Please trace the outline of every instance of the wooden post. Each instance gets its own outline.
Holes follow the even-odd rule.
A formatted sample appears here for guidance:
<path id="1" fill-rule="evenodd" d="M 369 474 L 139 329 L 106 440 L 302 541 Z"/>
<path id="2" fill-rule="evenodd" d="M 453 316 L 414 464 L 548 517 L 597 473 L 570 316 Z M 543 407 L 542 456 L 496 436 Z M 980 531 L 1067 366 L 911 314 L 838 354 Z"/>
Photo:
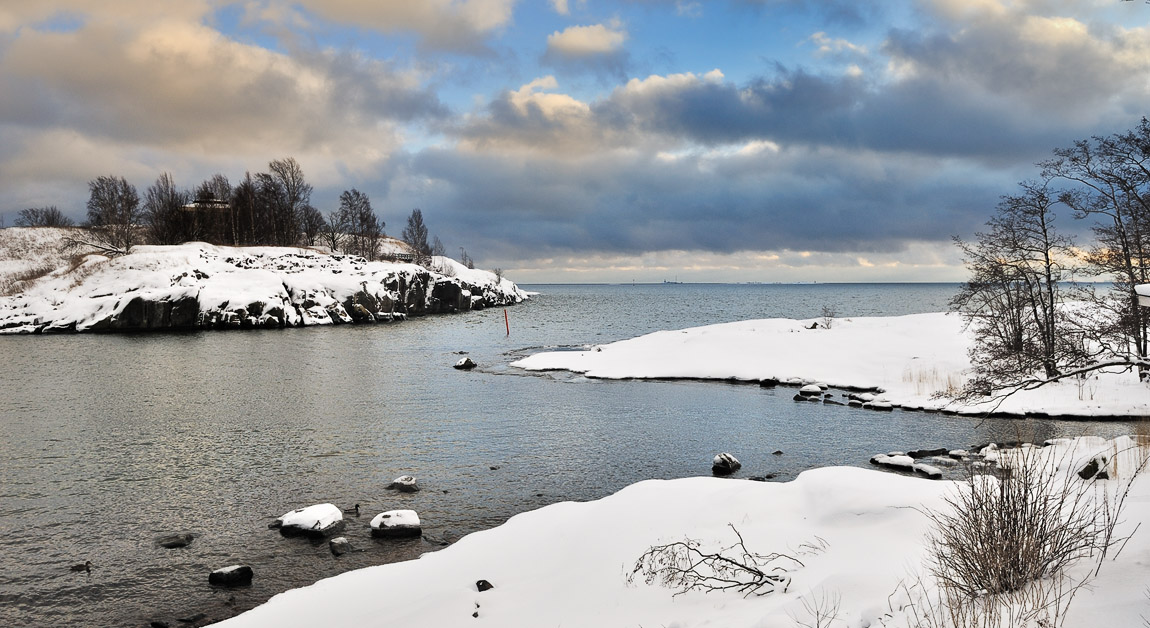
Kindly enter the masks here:
<path id="1" fill-rule="evenodd" d="M 509 326 L 509 321 L 508 314 L 506 308 L 504 309 L 505 319 L 505 323 L 507 335 L 509 338 L 510 333 Z"/>

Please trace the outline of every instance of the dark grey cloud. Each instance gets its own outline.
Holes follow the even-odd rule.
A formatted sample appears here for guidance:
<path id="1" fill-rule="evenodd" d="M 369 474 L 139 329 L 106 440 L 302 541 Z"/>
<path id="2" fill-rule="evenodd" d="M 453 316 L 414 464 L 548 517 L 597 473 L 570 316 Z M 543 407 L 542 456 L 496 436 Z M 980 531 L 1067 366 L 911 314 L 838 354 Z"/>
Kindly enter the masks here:
<path id="1" fill-rule="evenodd" d="M 594 251 L 627 254 L 664 250 L 695 250 L 725 252 L 737 250 L 898 251 L 908 240 L 936 241 L 947 247 L 951 234 L 968 234 L 983 223 L 1013 173 L 967 170 L 961 179 L 941 161 L 925 165 L 913 156 L 878 159 L 845 151 L 799 150 L 777 152 L 767 148 L 744 155 L 711 155 L 703 153 L 655 159 L 619 153 L 578 160 L 539 157 L 494 159 L 489 155 L 430 149 L 411 157 L 401 177 L 436 180 L 435 188 L 421 190 L 420 203 L 433 228 L 449 246 L 465 245 L 474 254 L 508 259 Z M 395 188 L 387 203 L 402 206 L 416 202 Z"/>

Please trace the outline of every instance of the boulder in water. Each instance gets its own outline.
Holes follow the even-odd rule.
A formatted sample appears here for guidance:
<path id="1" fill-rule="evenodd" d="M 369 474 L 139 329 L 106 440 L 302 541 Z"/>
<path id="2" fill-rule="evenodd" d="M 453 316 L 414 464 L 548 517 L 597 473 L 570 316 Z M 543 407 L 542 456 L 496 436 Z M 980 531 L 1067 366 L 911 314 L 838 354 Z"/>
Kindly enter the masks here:
<path id="1" fill-rule="evenodd" d="M 233 565 L 212 571 L 209 575 L 209 583 L 213 585 L 230 587 L 239 586 L 250 586 L 253 576 L 253 571 L 251 567 L 246 565 Z"/>
<path id="2" fill-rule="evenodd" d="M 714 457 L 712 465 L 712 474 L 720 476 L 730 475 L 741 468 L 741 464 L 733 455 L 724 452 L 719 454 Z"/>
<path id="3" fill-rule="evenodd" d="M 421 536 L 422 532 L 420 519 L 414 510 L 394 510 L 381 513 L 371 520 L 370 526 L 372 536 L 387 538 L 400 538 Z"/>

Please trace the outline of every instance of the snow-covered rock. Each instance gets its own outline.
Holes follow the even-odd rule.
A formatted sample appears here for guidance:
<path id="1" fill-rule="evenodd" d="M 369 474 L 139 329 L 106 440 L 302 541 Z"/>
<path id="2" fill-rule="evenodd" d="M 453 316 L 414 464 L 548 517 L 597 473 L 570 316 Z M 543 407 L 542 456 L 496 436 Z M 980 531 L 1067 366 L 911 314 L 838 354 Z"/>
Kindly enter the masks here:
<path id="1" fill-rule="evenodd" d="M 329 549 L 333 555 L 338 556 L 354 550 L 349 540 L 344 536 L 334 538 L 329 541 Z"/>
<path id="2" fill-rule="evenodd" d="M 276 520 L 272 525 L 279 528 L 282 534 L 286 535 L 301 534 L 311 536 L 326 536 L 342 530 L 345 524 L 341 510 L 333 504 L 325 503 L 298 509 L 285 514 Z"/>
<path id="3" fill-rule="evenodd" d="M 209 584 L 228 587 L 247 586 L 251 584 L 253 577 L 253 571 L 250 566 L 237 564 L 212 571 L 209 575 Z"/>
<path id="4" fill-rule="evenodd" d="M 393 480 L 386 488 L 392 490 L 397 490 L 401 492 L 416 492 L 420 490 L 415 477 L 410 475 L 404 475 Z"/>
<path id="5" fill-rule="evenodd" d="M 808 384 L 803 386 L 799 389 L 799 393 L 803 395 L 821 395 L 824 389 L 816 384 Z"/>
<path id="6" fill-rule="evenodd" d="M 741 468 L 741 464 L 732 454 L 724 452 L 717 455 L 713 458 L 712 469 L 712 474 L 721 476 L 729 475 Z"/>
<path id="7" fill-rule="evenodd" d="M 418 536 L 422 535 L 421 522 L 415 510 L 394 510 L 381 513 L 372 519 L 370 523 L 372 536 L 392 538 Z"/>
<path id="8" fill-rule="evenodd" d="M 469 357 L 462 358 L 454 364 L 454 369 L 464 370 L 468 370 L 476 368 L 477 364 Z"/>

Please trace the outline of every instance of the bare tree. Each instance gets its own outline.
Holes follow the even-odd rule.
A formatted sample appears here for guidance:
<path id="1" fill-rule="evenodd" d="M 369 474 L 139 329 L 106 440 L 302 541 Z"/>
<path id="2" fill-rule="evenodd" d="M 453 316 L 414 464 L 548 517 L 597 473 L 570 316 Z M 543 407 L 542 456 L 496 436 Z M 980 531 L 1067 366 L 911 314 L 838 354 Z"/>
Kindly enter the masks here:
<path id="1" fill-rule="evenodd" d="M 169 173 L 163 173 L 157 179 L 154 184 L 148 187 L 144 194 L 143 217 L 150 241 L 156 244 L 175 244 L 187 241 L 200 239 L 195 212 L 186 210 L 184 206 L 188 204 L 188 193 L 177 189 Z"/>
<path id="2" fill-rule="evenodd" d="M 402 239 L 413 249 L 416 263 L 426 266 L 429 264 L 432 251 L 428 241 L 428 231 L 423 219 L 421 209 L 415 208 L 407 219 L 407 224 L 402 233 Z"/>
<path id="3" fill-rule="evenodd" d="M 379 241 L 383 235 L 384 223 L 378 219 L 371 205 L 369 197 L 365 194 L 355 189 L 351 189 L 343 192 L 340 197 L 340 211 L 345 217 L 349 243 L 345 247 L 348 253 L 362 256 L 373 261 L 377 255 Z"/>
<path id="4" fill-rule="evenodd" d="M 304 206 L 300 210 L 300 230 L 304 239 L 304 243 L 308 246 L 313 246 L 325 224 L 325 219 L 321 212 L 309 204 Z"/>
<path id="5" fill-rule="evenodd" d="M 1055 230 L 1053 209 L 1056 204 L 1044 183 L 1023 182 L 1021 194 L 1003 197 L 997 208 L 997 214 L 987 223 L 988 231 L 977 233 L 974 243 L 955 238 L 972 275 L 951 301 L 952 307 L 961 313 L 974 334 L 970 355 L 974 373 L 963 392 L 967 398 L 984 395 L 1002 382 L 1028 377 L 1040 370 L 1046 378 L 1059 376 L 1064 366 L 1076 366 L 1083 357 L 1078 350 L 1082 344 L 1073 342 L 1073 329 L 1065 314 L 1061 284 L 1074 257 L 1073 241 Z"/>
<path id="6" fill-rule="evenodd" d="M 89 237 L 70 239 L 69 244 L 91 246 L 106 253 L 116 255 L 129 253 L 132 247 L 138 243 L 137 226 L 141 218 L 139 197 L 135 187 L 127 182 L 123 177 L 102 176 L 89 182 L 90 197 L 87 203 L 87 224 Z"/>
<path id="7" fill-rule="evenodd" d="M 1094 230 L 1097 241 L 1087 257 L 1088 266 L 1096 275 L 1113 277 L 1117 308 L 1113 309 L 1115 330 L 1122 336 L 1133 361 L 1145 363 L 1150 347 L 1150 316 L 1139 305 L 1135 285 L 1150 282 L 1150 122 L 1144 117 L 1135 129 L 1110 136 L 1077 141 L 1072 147 L 1054 150 L 1055 158 L 1042 163 L 1044 176 L 1068 181 L 1073 187 L 1061 193 L 1059 200 L 1073 209 L 1078 217 L 1096 219 Z M 1145 380 L 1147 372 L 1144 364 L 1139 372 Z"/>
<path id="8" fill-rule="evenodd" d="M 69 227 L 74 226 L 74 221 L 66 216 L 55 206 L 46 206 L 46 207 L 22 209 L 18 213 L 14 225 L 20 227 Z"/>
<path id="9" fill-rule="evenodd" d="M 320 233 L 320 240 L 324 244 L 333 252 L 337 252 L 345 239 L 345 234 L 348 229 L 348 221 L 346 212 L 341 208 L 328 213 L 323 227 Z"/>
<path id="10" fill-rule="evenodd" d="M 310 199 L 313 187 L 305 181 L 302 168 L 294 158 L 289 157 L 281 160 L 275 160 L 269 163 L 270 177 L 281 189 L 282 195 L 278 203 L 274 204 L 275 212 L 274 228 L 276 244 L 283 246 L 291 246 L 298 243 L 302 229 L 302 217 L 305 207 L 310 206 Z"/>

